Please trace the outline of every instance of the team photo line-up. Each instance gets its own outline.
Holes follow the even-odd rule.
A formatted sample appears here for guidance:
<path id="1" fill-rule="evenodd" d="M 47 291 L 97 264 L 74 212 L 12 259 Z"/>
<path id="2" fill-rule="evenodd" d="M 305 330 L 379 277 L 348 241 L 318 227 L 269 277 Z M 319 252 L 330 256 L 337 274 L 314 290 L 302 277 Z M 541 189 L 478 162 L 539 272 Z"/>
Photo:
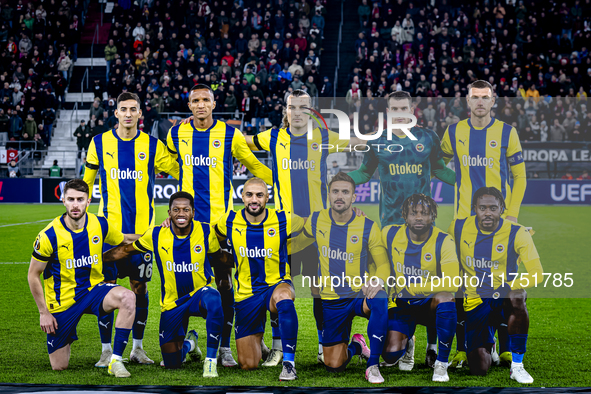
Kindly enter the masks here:
<path id="1" fill-rule="evenodd" d="M 492 364 L 509 366 L 510 378 L 525 385 L 534 381 L 523 365 L 529 326 L 526 289 L 536 285 L 544 275 L 532 237 L 533 231 L 516 223 L 526 187 L 526 169 L 516 128 L 490 116 L 496 93 L 487 81 L 477 81 L 468 86 L 470 117 L 448 127 L 441 141 L 434 131 L 416 126 L 410 129 L 415 139 L 408 138 L 404 130 L 394 129 L 391 138 L 404 148 L 399 152 L 368 150 L 359 169 L 327 177 L 326 157 L 340 148 L 366 144 L 358 138 L 340 139 L 339 134 L 319 126 L 308 136 L 308 122 L 314 112 L 309 94 L 299 89 L 291 93 L 284 108 L 283 127 L 248 136 L 212 116 L 216 105 L 212 88 L 202 83 L 192 87 L 187 104 L 193 115 L 169 129 L 166 144 L 137 129 L 142 112 L 138 95 L 126 92 L 117 97 L 117 128 L 95 136 L 88 149 L 84 179 L 72 179 L 64 186 L 63 203 L 67 212 L 51 221 L 36 237 L 28 275 L 29 285 L 40 314 L 40 327 L 46 334 L 51 368 L 64 371 L 69 365 L 71 343 L 77 339 L 76 327 L 83 314 L 96 314 L 103 351 L 95 367 L 104 367 L 115 377 L 130 377 L 122 356 L 132 334 L 131 362 L 153 364 L 142 346 L 149 308 L 148 284 L 156 264 L 161 282 L 159 339 L 163 368 L 174 369 L 189 361 L 203 361 L 203 378 L 218 378 L 217 365 L 249 369 L 282 365 L 279 381 L 297 380 L 295 361 L 299 325 L 292 278 L 299 275 L 320 286 L 309 285 L 318 335 L 318 360 L 330 374 L 342 372 L 356 355 L 367 362 L 365 377 L 370 383 L 385 383 L 379 369 L 395 366 L 404 371 L 413 370 L 416 325 L 426 326 L 428 342 L 425 364 L 433 368 L 433 382 L 449 382 L 448 368 L 468 368 L 473 375 L 485 375 Z M 446 231 L 434 227 L 438 207 L 430 194 L 431 176 L 455 186 L 454 219 Z M 378 169 L 381 186 L 380 225 L 355 206 L 355 186 L 367 182 Z M 154 179 L 162 171 L 179 180 L 179 191 L 170 197 L 167 219 L 160 225 L 155 225 Z M 234 211 L 232 195 L 233 157 L 246 166 L 252 175 L 242 189 L 243 210 Z M 398 91 L 388 95 L 387 111 L 413 114 L 413 100 L 408 92 Z M 197 346 L 198 333 L 188 328 L 191 315 L 205 318 L 206 354 Z M 97 215 L 89 213 L 90 192 L 98 174 L 101 197 Z M 354 317 L 367 319 L 367 336 L 351 333 Z M 461 157 L 487 157 L 486 166 L 461 166 Z M 262 339 L 269 312 L 273 339 L 270 350 Z M 252 151 L 269 151 L 273 169 L 261 164 Z M 389 169 L 396 165 L 423 168 L 417 173 L 393 174 Z M 312 167 L 292 169 L 284 160 L 319 163 Z M 129 278 L 130 290 L 116 284 L 117 278 Z M 266 208 L 272 184 L 275 208 Z M 237 362 L 229 345 L 234 330 Z M 373 143 L 390 143 L 383 134 Z M 409 123 L 409 117 L 400 117 L 394 123 Z M 451 358 L 450 350 L 455 337 L 457 349 Z M 454 159 L 456 172 L 445 165 Z M 319 143 L 334 148 L 318 150 Z"/>

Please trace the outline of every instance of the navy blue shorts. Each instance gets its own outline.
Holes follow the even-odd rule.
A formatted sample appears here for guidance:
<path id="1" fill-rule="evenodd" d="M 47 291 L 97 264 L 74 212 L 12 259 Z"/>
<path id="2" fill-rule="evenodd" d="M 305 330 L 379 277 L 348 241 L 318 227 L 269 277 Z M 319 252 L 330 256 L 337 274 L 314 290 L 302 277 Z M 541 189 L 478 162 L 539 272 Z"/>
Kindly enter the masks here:
<path id="1" fill-rule="evenodd" d="M 219 292 L 211 286 L 204 286 L 180 305 L 171 310 L 165 311 L 161 313 L 159 332 L 159 336 L 160 346 L 170 342 L 182 340 L 187 333 L 189 316 L 199 316 L 207 319 L 207 311 L 199 306 L 204 292 L 215 292 L 220 297 Z"/>
<path id="2" fill-rule="evenodd" d="M 322 345 L 326 347 L 334 346 L 341 343 L 348 343 L 350 338 L 353 319 L 356 316 L 367 318 L 370 317 L 363 312 L 363 304 L 365 297 L 360 290 L 356 298 L 346 298 L 334 300 L 322 300 L 323 314 L 324 321 L 323 326 L 322 341 Z"/>
<path id="3" fill-rule="evenodd" d="M 466 312 L 465 335 L 465 346 L 468 354 L 472 351 L 481 348 L 485 348 L 490 349 L 495 342 L 495 331 L 498 326 L 504 319 L 503 304 L 505 299 L 501 298 L 497 299 L 485 298 L 482 303 L 474 309 Z"/>
<path id="4" fill-rule="evenodd" d="M 417 325 L 422 325 L 426 326 L 435 324 L 434 320 L 430 312 L 430 302 L 433 298 L 424 298 L 409 300 L 410 302 L 398 302 L 396 307 L 388 309 L 388 331 L 396 331 L 401 333 L 410 338 L 414 335 Z"/>
<path id="5" fill-rule="evenodd" d="M 58 328 L 54 334 L 47 334 L 47 346 L 49 354 L 77 340 L 78 339 L 76 328 L 83 314 L 92 314 L 98 317 L 105 315 L 102 305 L 104 299 L 109 292 L 118 285 L 106 283 L 100 283 L 68 309 L 62 312 L 54 313 L 53 317 L 57 320 Z"/>
<path id="6" fill-rule="evenodd" d="M 151 281 L 153 266 L 153 253 L 152 252 L 135 254 L 128 258 L 117 261 L 103 264 L 104 281 L 113 281 L 119 278 L 124 278 L 128 277 L 133 280 L 141 282 L 147 282 Z M 105 244 L 103 247 L 103 252 L 115 247 L 115 246 Z"/>
<path id="7" fill-rule="evenodd" d="M 255 294 L 246 299 L 239 302 L 235 302 L 234 306 L 235 312 L 235 321 L 234 325 L 235 331 L 235 340 L 245 337 L 264 332 L 266 321 L 267 312 L 270 308 L 270 304 L 271 298 L 276 287 L 282 283 L 287 283 L 293 287 L 291 280 L 284 280 L 270 287 L 265 290 Z"/>

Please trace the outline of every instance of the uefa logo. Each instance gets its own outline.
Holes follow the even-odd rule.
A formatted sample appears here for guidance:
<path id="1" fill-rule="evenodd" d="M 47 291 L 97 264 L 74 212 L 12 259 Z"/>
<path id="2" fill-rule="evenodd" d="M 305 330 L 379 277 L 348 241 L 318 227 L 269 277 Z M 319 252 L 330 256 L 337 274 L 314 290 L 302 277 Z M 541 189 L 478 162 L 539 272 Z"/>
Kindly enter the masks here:
<path id="1" fill-rule="evenodd" d="M 142 161 L 146 159 L 146 153 L 144 152 L 139 152 L 138 154 L 138 158 L 141 162 Z"/>
<path id="2" fill-rule="evenodd" d="M 311 144 L 311 149 L 314 151 L 318 151 L 319 149 L 319 144 L 315 142 Z"/>
<path id="3" fill-rule="evenodd" d="M 220 140 L 217 139 L 213 141 L 212 146 L 215 148 L 219 148 L 221 147 L 221 143 Z"/>
<path id="4" fill-rule="evenodd" d="M 430 262 L 432 259 L 432 254 L 430 253 L 426 253 L 424 256 L 424 260 L 428 262 Z"/>
<path id="5" fill-rule="evenodd" d="M 100 237 L 97 235 L 95 235 L 92 239 L 92 243 L 96 245 L 97 244 L 100 242 Z"/>
<path id="6" fill-rule="evenodd" d="M 40 240 L 38 236 L 37 238 L 34 245 L 34 248 L 37 252 L 40 248 Z"/>
<path id="7" fill-rule="evenodd" d="M 503 253 L 504 251 L 504 246 L 505 245 L 500 244 L 496 245 L 496 251 L 499 253 Z"/>
<path id="8" fill-rule="evenodd" d="M 495 140 L 491 140 L 489 143 L 490 148 L 494 148 L 493 149 L 497 147 L 497 142 Z"/>
<path id="9" fill-rule="evenodd" d="M 424 145 L 420 143 L 418 143 L 415 147 L 415 148 L 417 151 L 418 152 L 423 152 L 424 150 Z"/>
<path id="10" fill-rule="evenodd" d="M 354 244 L 358 243 L 359 239 L 360 238 L 356 235 L 352 235 L 350 238 L 350 242 L 353 244 Z"/>
<path id="11" fill-rule="evenodd" d="M 200 245 L 195 245 L 194 249 L 195 253 L 199 253 L 198 254 L 202 252 L 202 246 Z"/>
<path id="12" fill-rule="evenodd" d="M 269 228 L 267 232 L 267 235 L 270 237 L 274 237 L 276 233 L 276 230 L 273 228 Z"/>
<path id="13" fill-rule="evenodd" d="M 147 254 L 144 254 L 143 258 L 145 262 L 150 262 L 152 258 L 151 254 L 149 253 L 145 253 Z"/>

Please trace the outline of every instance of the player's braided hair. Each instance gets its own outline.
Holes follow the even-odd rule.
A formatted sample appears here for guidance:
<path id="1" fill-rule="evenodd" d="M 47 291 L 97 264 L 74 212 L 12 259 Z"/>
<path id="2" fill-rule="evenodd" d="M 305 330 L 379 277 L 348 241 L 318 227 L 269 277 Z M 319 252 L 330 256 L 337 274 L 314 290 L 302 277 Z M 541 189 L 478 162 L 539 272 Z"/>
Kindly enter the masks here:
<path id="1" fill-rule="evenodd" d="M 478 199 L 485 195 L 489 195 L 494 197 L 499 201 L 501 209 L 501 213 L 506 210 L 506 206 L 504 198 L 500 190 L 494 187 L 481 187 L 474 193 L 472 201 L 472 207 L 475 211 L 478 203 Z"/>
<path id="2" fill-rule="evenodd" d="M 411 209 L 415 211 L 417 206 L 420 205 L 429 209 L 433 222 L 437 217 L 437 205 L 435 201 L 431 197 L 421 193 L 416 193 L 406 199 L 403 204 L 402 213 L 402 217 L 406 220 Z"/>
<path id="3" fill-rule="evenodd" d="M 308 93 L 303 90 L 299 89 L 297 89 L 292 92 L 288 97 L 286 101 L 286 103 L 283 109 L 283 113 L 282 126 L 283 128 L 287 128 L 290 127 L 289 120 L 287 114 L 287 100 L 289 100 L 289 97 L 305 97 L 303 96 L 311 97 Z"/>

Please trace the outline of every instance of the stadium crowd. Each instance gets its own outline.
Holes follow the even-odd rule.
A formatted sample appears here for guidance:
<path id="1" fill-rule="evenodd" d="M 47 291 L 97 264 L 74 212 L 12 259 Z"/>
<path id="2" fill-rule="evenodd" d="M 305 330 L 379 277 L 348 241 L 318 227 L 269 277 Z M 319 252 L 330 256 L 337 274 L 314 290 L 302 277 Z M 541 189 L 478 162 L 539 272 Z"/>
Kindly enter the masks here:
<path id="1" fill-rule="evenodd" d="M 3 2 L 0 6 L 0 45 L 2 49 L 0 56 L 0 135 L 8 136 L 8 146 L 14 146 L 26 149 L 34 148 L 44 150 L 51 142 L 52 128 L 56 118 L 56 111 L 64 101 L 71 66 L 77 59 L 77 47 L 83 26 L 86 6 L 83 1 L 75 0 L 61 1 L 57 0 L 28 2 L 25 6 L 22 0 Z"/>
<path id="2" fill-rule="evenodd" d="M 349 73 L 347 100 L 350 105 L 369 107 L 368 97 L 383 97 L 392 91 L 404 90 L 421 99 L 416 111 L 419 124 L 433 129 L 441 136 L 448 125 L 463 119 L 468 115 L 466 103 L 457 97 L 465 97 L 468 84 L 479 79 L 487 80 L 493 85 L 499 98 L 492 115 L 518 128 L 521 141 L 591 141 L 591 111 L 587 111 L 587 98 L 591 90 L 591 59 L 589 52 L 591 33 L 591 1 L 549 2 L 546 7 L 537 7 L 534 1 L 437 1 L 417 0 L 413 1 L 391 0 L 375 1 L 361 0 L 358 7 L 360 28 L 354 47 L 356 59 Z"/>
<path id="3" fill-rule="evenodd" d="M 255 1 L 233 2 L 226 0 L 209 2 L 200 0 L 172 2 L 158 1 L 121 5 L 115 3 L 112 26 L 105 52 L 107 64 L 107 86 L 101 86 L 101 81 L 97 81 L 98 91 L 106 91 L 110 100 L 125 91 L 137 93 L 145 105 L 141 128 L 149 131 L 155 119 L 159 119 L 161 113 L 188 113 L 186 104 L 190 88 L 197 83 L 207 83 L 215 90 L 216 112 L 238 113 L 243 112 L 251 134 L 265 129 L 263 120 L 268 119 L 273 126 L 281 126 L 282 106 L 290 92 L 297 89 L 304 89 L 312 96 L 333 96 L 332 85 L 328 78 L 320 78 L 319 70 L 327 0 L 291 2 L 271 2 Z"/>

